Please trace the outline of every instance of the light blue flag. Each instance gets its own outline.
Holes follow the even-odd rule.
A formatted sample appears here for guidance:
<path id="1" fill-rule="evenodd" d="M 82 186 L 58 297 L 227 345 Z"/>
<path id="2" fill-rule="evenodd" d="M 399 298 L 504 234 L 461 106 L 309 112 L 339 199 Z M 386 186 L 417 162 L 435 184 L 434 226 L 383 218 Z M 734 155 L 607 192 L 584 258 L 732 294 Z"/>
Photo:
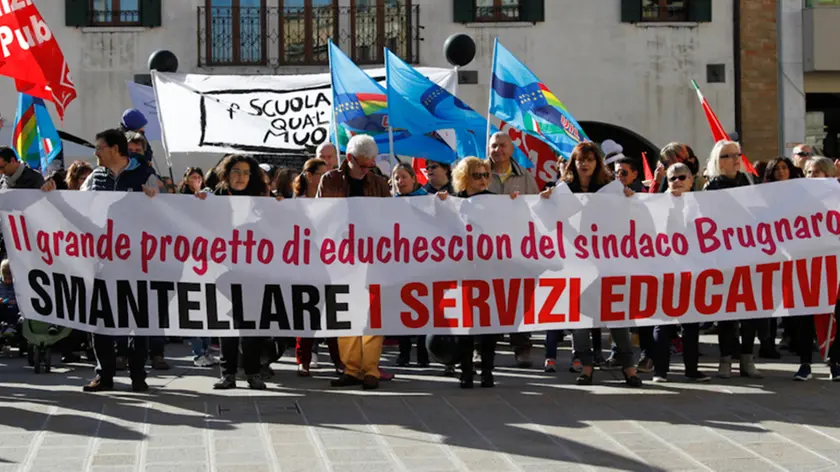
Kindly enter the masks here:
<path id="1" fill-rule="evenodd" d="M 470 156 L 486 158 L 487 139 L 487 119 L 461 100 L 439 85 L 433 82 L 386 48 L 385 53 L 387 96 L 389 108 L 392 113 L 391 124 L 397 128 L 403 128 L 414 134 L 449 129 L 455 130 L 458 146 L 457 153 L 459 158 Z M 518 147 L 514 147 L 514 158 L 522 167 L 531 168 L 533 164 Z M 498 128 L 492 127 L 490 132 L 497 132 Z"/>
<path id="2" fill-rule="evenodd" d="M 386 90 L 352 61 L 340 48 L 330 41 L 329 46 L 329 54 L 333 99 L 333 119 L 336 124 L 331 132 L 334 141 L 336 132 L 340 149 L 346 152 L 346 145 L 350 138 L 358 133 L 372 136 L 379 146 L 379 154 L 390 154 L 389 136 L 388 129 L 390 116 Z M 436 133 L 412 134 L 395 126 L 392 131 L 395 154 L 404 156 L 419 157 L 446 163 L 454 162 L 457 153 Z"/>
<path id="3" fill-rule="evenodd" d="M 30 168 L 46 172 L 51 164 L 62 154 L 62 142 L 43 100 L 23 93 L 19 93 L 17 111 L 14 124 L 11 146 L 17 154 L 19 160 L 26 163 Z"/>
<path id="4" fill-rule="evenodd" d="M 496 40 L 494 50 L 492 77 L 492 87 L 490 95 L 490 112 L 502 120 L 519 129 L 529 133 L 544 141 L 561 154 L 568 157 L 576 145 L 589 139 L 583 130 L 563 104 L 530 70 Z"/>

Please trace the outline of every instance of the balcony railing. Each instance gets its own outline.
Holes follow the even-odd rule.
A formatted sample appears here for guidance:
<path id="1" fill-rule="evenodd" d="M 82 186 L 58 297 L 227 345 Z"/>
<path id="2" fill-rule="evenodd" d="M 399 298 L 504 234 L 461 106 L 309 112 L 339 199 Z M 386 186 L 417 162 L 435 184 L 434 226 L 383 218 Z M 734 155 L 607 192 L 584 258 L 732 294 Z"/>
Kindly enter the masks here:
<path id="1" fill-rule="evenodd" d="M 91 25 L 117 25 L 121 26 L 128 25 L 139 25 L 141 21 L 140 12 L 139 10 L 105 10 L 93 9 L 89 11 L 91 15 L 90 22 Z"/>
<path id="2" fill-rule="evenodd" d="M 197 13 L 198 66 L 255 66 L 328 65 L 328 40 L 332 39 L 358 63 L 383 63 L 383 47 L 387 47 L 409 63 L 419 63 L 419 5 L 339 7 L 327 6 L 292 7 L 199 7 Z"/>

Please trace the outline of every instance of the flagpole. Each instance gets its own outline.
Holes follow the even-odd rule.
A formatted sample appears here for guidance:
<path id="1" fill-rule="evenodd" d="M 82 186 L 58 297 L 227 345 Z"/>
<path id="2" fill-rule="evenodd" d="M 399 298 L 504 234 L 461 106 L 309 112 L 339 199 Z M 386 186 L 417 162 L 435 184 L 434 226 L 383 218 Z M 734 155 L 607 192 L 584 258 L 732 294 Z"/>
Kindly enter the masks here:
<path id="1" fill-rule="evenodd" d="M 173 165 L 166 137 L 166 128 L 164 122 L 163 113 L 158 113 L 158 118 L 161 130 L 161 144 L 164 149 L 165 159 L 167 164 L 172 185 L 176 185 L 174 178 Z M 156 75 L 160 73 L 156 70 L 151 70 L 152 80 L 152 85 L 156 103 L 160 103 L 159 94 L 156 85 Z"/>
<path id="2" fill-rule="evenodd" d="M 485 147 L 484 152 L 489 160 L 489 153 L 488 153 L 490 141 L 491 124 L 490 120 L 491 114 L 491 108 L 493 92 L 493 78 L 495 73 L 496 57 L 498 42 L 498 37 L 496 37 L 494 41 L 493 57 L 491 67 L 490 79 L 488 85 L 488 105 L 487 114 L 486 137 Z"/>
<path id="3" fill-rule="evenodd" d="M 823 356 L 823 361 L 826 361 L 828 358 L 828 353 L 831 347 L 831 336 L 833 328 L 833 324 L 835 316 L 833 313 L 829 314 L 828 331 L 826 337 L 826 346 L 825 353 Z"/>
<path id="4" fill-rule="evenodd" d="M 388 128 L 389 142 L 390 155 L 391 155 L 392 162 L 397 160 L 394 149 L 394 147 L 393 128 L 389 124 Z"/>
<path id="5" fill-rule="evenodd" d="M 338 164 L 341 164 L 340 140 L 338 132 L 338 113 L 336 109 L 336 102 L 337 104 L 334 80 L 334 75 L 332 69 L 333 62 L 332 59 L 332 53 L 333 43 L 330 38 L 328 46 L 328 58 L 330 70 L 330 80 L 332 103 L 331 102 L 332 110 L 332 122 L 333 132 L 335 136 L 335 143 L 337 159 Z"/>

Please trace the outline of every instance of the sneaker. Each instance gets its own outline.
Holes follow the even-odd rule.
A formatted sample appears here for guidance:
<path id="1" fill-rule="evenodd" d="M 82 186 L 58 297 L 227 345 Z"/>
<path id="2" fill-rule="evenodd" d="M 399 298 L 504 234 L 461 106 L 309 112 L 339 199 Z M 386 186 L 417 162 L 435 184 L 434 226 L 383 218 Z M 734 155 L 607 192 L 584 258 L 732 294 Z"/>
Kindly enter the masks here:
<path id="1" fill-rule="evenodd" d="M 812 379 L 812 375 L 811 366 L 807 364 L 802 364 L 794 376 L 793 381 L 806 381 Z"/>
<path id="2" fill-rule="evenodd" d="M 601 370 L 607 371 L 614 370 L 619 370 L 623 368 L 621 364 L 616 357 L 611 355 L 611 356 L 607 358 L 605 362 L 600 366 Z"/>
<path id="3" fill-rule="evenodd" d="M 666 373 L 661 375 L 654 375 L 652 379 L 652 382 L 657 383 L 667 383 L 668 381 Z"/>
<path id="4" fill-rule="evenodd" d="M 685 375 L 686 379 L 691 382 L 701 383 L 710 382 L 712 378 L 702 372 L 698 371 L 696 372 L 687 372 Z"/>
<path id="5" fill-rule="evenodd" d="M 654 369 L 654 363 L 652 358 L 646 357 L 641 358 L 637 367 L 637 371 L 641 373 L 651 373 Z"/>
<path id="6" fill-rule="evenodd" d="M 107 380 L 98 375 L 90 381 L 90 383 L 84 386 L 83 389 L 84 392 L 96 392 L 113 390 L 114 386 L 113 379 Z"/>
<path id="7" fill-rule="evenodd" d="M 583 371 L 583 367 L 581 362 L 579 358 L 573 358 L 570 363 L 569 370 L 572 373 L 580 373 Z"/>
<path id="8" fill-rule="evenodd" d="M 265 390 L 267 387 L 264 381 L 262 380 L 261 375 L 257 374 L 255 375 L 251 375 L 247 376 L 248 387 L 253 390 Z"/>
<path id="9" fill-rule="evenodd" d="M 236 380 L 235 375 L 225 375 L 217 382 L 213 386 L 214 389 L 232 389 L 236 388 Z"/>
<path id="10" fill-rule="evenodd" d="M 830 366 L 830 377 L 831 381 L 840 382 L 840 365 L 835 363 Z"/>
<path id="11" fill-rule="evenodd" d="M 203 355 L 194 359 L 194 366 L 199 367 L 210 367 L 214 365 L 210 359 L 205 355 Z"/>
<path id="12" fill-rule="evenodd" d="M 556 361 L 553 359 L 546 359 L 544 365 L 544 372 L 556 372 Z"/>
<path id="13" fill-rule="evenodd" d="M 208 351 L 205 355 L 205 356 L 209 362 L 213 365 L 219 365 L 220 363 L 220 357 L 216 356 L 209 352 Z"/>
<path id="14" fill-rule="evenodd" d="M 149 390 L 149 387 L 147 383 L 144 379 L 139 379 L 135 380 L 132 380 L 132 391 L 140 393 L 141 392 L 145 392 Z"/>
<path id="15" fill-rule="evenodd" d="M 312 355 L 310 365 L 310 369 L 318 369 L 319 367 L 319 361 L 317 353 L 313 352 Z"/>

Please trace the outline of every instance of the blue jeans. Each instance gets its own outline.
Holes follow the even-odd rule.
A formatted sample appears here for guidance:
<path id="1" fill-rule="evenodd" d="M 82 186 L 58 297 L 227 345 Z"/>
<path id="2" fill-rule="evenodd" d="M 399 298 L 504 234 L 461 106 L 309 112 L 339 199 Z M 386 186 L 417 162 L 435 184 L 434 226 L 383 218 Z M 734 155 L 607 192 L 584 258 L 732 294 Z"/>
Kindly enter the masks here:
<path id="1" fill-rule="evenodd" d="M 193 355 L 195 359 L 204 356 L 210 344 L 210 337 L 201 338 L 203 337 L 195 337 L 190 339 L 191 346 Z"/>

